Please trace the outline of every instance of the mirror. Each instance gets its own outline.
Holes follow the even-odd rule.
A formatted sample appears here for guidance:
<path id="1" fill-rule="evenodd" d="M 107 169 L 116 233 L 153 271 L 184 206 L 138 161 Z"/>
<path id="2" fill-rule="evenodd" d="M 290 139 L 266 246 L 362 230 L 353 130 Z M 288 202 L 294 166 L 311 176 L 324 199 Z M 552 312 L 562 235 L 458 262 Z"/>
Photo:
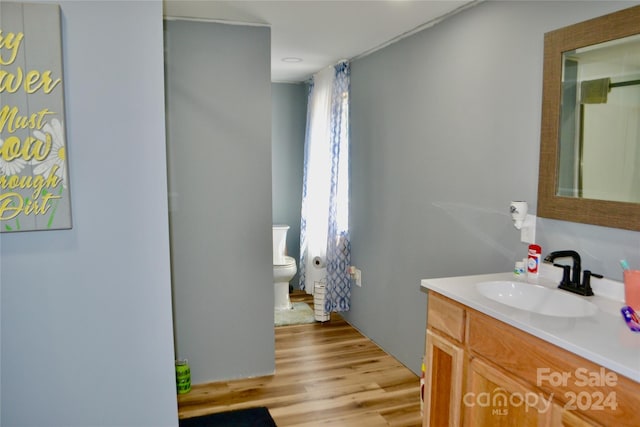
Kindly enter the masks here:
<path id="1" fill-rule="evenodd" d="M 542 217 L 640 231 L 640 5 L 631 8 L 556 30 L 545 34 L 542 119 L 537 214 Z"/>
<path id="2" fill-rule="evenodd" d="M 569 51 L 563 53 L 560 114 L 558 183 L 556 193 L 561 196 L 640 203 L 640 184 L 640 180 L 640 34 Z"/>

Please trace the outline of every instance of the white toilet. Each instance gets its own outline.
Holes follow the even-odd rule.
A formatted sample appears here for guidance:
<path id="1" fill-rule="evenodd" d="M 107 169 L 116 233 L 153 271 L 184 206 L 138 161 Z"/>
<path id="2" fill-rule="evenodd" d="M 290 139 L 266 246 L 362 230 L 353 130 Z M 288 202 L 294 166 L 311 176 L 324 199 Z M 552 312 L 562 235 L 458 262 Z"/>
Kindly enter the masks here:
<path id="1" fill-rule="evenodd" d="M 273 270 L 275 298 L 275 309 L 283 310 L 292 308 L 289 296 L 289 283 L 295 275 L 297 271 L 296 262 L 294 258 L 286 255 L 286 240 L 287 232 L 290 227 L 287 225 L 273 225 Z"/>

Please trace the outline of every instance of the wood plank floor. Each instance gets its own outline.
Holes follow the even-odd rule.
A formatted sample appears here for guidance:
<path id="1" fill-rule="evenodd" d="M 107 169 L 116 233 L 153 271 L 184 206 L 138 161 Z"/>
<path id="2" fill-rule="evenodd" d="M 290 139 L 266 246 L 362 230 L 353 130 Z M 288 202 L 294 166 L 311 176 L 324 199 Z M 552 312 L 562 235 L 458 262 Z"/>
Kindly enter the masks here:
<path id="1" fill-rule="evenodd" d="M 331 322 L 277 327 L 275 331 L 275 353 L 276 374 L 271 376 L 195 385 L 188 394 L 178 395 L 179 417 L 184 418 L 236 409 L 258 406 L 266 406 L 279 427 L 341 426 L 346 427 L 402 426 L 407 427 L 420 426 L 419 378 L 411 371 L 357 331 L 336 314 L 332 314 Z M 294 293 L 291 301 L 304 301 L 312 305 L 312 299 L 302 294 Z"/>

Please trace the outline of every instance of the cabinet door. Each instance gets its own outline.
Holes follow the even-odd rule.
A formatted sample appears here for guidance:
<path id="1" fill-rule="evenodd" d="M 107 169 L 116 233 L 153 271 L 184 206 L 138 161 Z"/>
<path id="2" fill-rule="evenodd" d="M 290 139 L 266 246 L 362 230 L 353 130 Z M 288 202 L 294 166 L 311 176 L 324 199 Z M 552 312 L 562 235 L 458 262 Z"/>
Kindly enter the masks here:
<path id="1" fill-rule="evenodd" d="M 467 391 L 462 398 L 462 402 L 465 409 L 465 425 L 469 427 L 543 427 L 548 425 L 553 410 L 551 398 L 538 391 L 529 388 L 516 381 L 500 371 L 477 358 L 473 358 L 469 364 L 469 374 Z"/>
<path id="2" fill-rule="evenodd" d="M 452 342 L 427 330 L 426 337 L 426 357 L 425 396 L 423 426 L 443 427 L 447 426 L 454 427 L 460 426 L 462 384 L 463 380 L 463 349 Z"/>
<path id="3" fill-rule="evenodd" d="M 562 407 L 557 404 L 553 404 L 553 414 L 551 422 L 551 427 L 598 427 L 601 425 L 576 414 L 575 412 L 566 410 Z"/>

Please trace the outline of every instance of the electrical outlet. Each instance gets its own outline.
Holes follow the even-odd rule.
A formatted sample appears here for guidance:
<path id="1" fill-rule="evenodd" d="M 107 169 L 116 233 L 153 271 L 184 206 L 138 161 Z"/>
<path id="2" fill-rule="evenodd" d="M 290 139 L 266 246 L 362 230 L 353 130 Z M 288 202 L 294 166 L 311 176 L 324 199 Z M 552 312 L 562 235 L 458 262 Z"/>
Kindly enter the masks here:
<path id="1" fill-rule="evenodd" d="M 524 226 L 521 229 L 521 242 L 526 243 L 535 243 L 536 221 L 536 216 L 527 214 Z"/>
<path id="2" fill-rule="evenodd" d="M 357 269 L 355 266 L 351 265 L 348 269 L 349 274 L 351 278 L 355 283 L 356 286 L 360 287 L 362 286 L 361 279 L 361 270 Z"/>

